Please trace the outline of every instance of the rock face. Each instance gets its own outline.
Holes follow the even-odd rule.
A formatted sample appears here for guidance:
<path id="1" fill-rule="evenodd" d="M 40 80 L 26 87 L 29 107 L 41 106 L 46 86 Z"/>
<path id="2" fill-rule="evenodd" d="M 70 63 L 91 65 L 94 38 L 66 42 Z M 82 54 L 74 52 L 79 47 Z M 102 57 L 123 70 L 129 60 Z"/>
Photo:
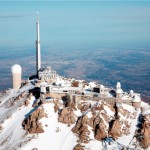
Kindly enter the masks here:
<path id="1" fill-rule="evenodd" d="M 109 135 L 115 138 L 115 139 L 121 136 L 122 135 L 122 131 L 121 128 L 122 130 L 122 125 L 119 119 L 115 119 L 117 120 L 114 120 L 112 127 L 110 130 Z"/>
<path id="2" fill-rule="evenodd" d="M 79 142 L 84 143 L 88 143 L 89 141 L 89 136 L 90 132 L 89 132 L 87 123 L 88 119 L 88 117 L 86 116 L 81 116 L 83 117 L 79 118 L 75 126 L 72 130 L 74 133 L 78 134 L 79 138 Z"/>
<path id="3" fill-rule="evenodd" d="M 145 149 L 147 149 L 150 145 L 150 137 L 149 139 L 150 135 L 150 113 L 149 115 L 145 115 L 144 118 L 144 124 L 143 122 L 141 133 L 143 137 L 141 140 L 141 142 L 140 142 L 142 147 Z"/>
<path id="4" fill-rule="evenodd" d="M 59 100 L 55 100 L 54 102 L 53 100 L 54 105 L 54 109 L 55 113 L 59 110 L 63 108 L 63 102 Z"/>
<path id="5" fill-rule="evenodd" d="M 95 139 L 99 140 L 100 141 L 106 137 L 107 137 L 108 133 L 107 131 L 108 131 L 106 126 L 102 120 L 101 120 L 99 124 L 96 125 L 94 129 L 95 133 Z"/>
<path id="6" fill-rule="evenodd" d="M 27 107 L 29 104 L 29 100 L 27 98 L 24 103 L 25 106 Z"/>
<path id="7" fill-rule="evenodd" d="M 75 126 L 72 130 L 75 133 L 79 136 L 79 139 L 80 143 L 88 143 L 90 140 L 90 132 L 93 132 L 94 136 L 95 139 L 101 141 L 106 137 L 108 136 L 109 125 L 108 124 L 109 120 L 111 120 L 111 117 L 107 115 L 104 108 L 102 104 L 100 104 L 95 107 L 92 107 L 89 105 L 88 104 L 88 110 L 85 114 L 87 115 L 84 115 L 78 118 L 78 120 Z M 82 102 L 82 108 L 84 107 Z M 86 102 L 85 105 L 86 106 L 87 106 Z M 89 109 L 90 107 L 92 108 L 90 109 Z M 91 130 L 91 131 L 89 130 L 90 128 Z"/>
<path id="8" fill-rule="evenodd" d="M 73 150 L 84 150 L 84 146 L 83 146 L 79 144 L 77 144 L 74 148 Z"/>
<path id="9" fill-rule="evenodd" d="M 37 109 L 26 118 L 25 119 L 22 124 L 25 130 L 31 134 L 38 133 L 43 133 L 44 131 L 42 127 L 42 125 L 39 121 L 41 118 L 46 117 L 46 113 L 45 115 L 44 110 L 43 108 L 39 108 Z"/>
<path id="10" fill-rule="evenodd" d="M 77 108 L 81 110 L 81 112 L 85 112 L 87 110 L 91 107 L 91 104 L 87 102 L 82 102 L 80 103 L 79 103 L 77 107 L 79 107 Z"/>
<path id="11" fill-rule="evenodd" d="M 73 109 L 69 108 L 71 107 L 67 107 L 63 109 L 62 110 L 58 115 L 58 121 L 64 123 L 64 124 L 68 124 L 69 127 L 70 125 L 75 123 L 76 122 L 76 118 L 77 118 L 75 114 L 74 113 Z"/>
<path id="12" fill-rule="evenodd" d="M 85 115 L 79 116 L 76 124 L 72 130 L 79 138 L 78 143 L 80 143 L 76 145 L 74 149 L 85 149 L 81 146 L 87 144 L 92 140 L 97 140 L 101 142 L 106 138 L 108 137 L 112 137 L 113 139 L 117 139 L 123 135 L 129 135 L 130 133 L 131 121 L 133 118 L 134 120 L 137 115 L 132 106 L 131 107 L 130 109 L 133 109 L 131 112 L 128 110 L 123 108 L 112 107 L 112 105 L 110 105 L 104 102 L 98 102 L 97 104 L 95 103 L 94 105 L 86 102 L 83 102 L 78 105 L 78 109 Z"/>
<path id="13" fill-rule="evenodd" d="M 0 131 L 3 129 L 1 125 L 0 126 Z"/>

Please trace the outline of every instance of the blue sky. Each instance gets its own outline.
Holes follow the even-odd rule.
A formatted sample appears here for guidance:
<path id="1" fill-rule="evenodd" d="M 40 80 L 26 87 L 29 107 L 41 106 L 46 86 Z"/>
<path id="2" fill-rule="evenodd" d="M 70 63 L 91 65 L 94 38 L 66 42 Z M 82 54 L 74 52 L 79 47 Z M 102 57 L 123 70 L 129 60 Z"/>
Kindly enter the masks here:
<path id="1" fill-rule="evenodd" d="M 55 1 L 43 2 L 27 1 L 23 2 L 13 1 L 0 1 L 0 46 L 26 46 L 31 45 L 32 47 L 35 43 L 36 34 L 35 31 L 36 11 L 39 11 L 40 18 L 41 40 L 41 45 L 49 47 L 59 49 L 70 48 L 81 48 L 83 49 L 95 47 L 97 49 L 104 46 L 120 46 L 129 45 L 133 47 L 136 46 L 149 46 L 150 36 L 150 2 L 142 1 L 123 1 L 121 2 L 117 1 L 113 2 L 109 1 L 76 1 L 72 2 L 64 1 Z"/>

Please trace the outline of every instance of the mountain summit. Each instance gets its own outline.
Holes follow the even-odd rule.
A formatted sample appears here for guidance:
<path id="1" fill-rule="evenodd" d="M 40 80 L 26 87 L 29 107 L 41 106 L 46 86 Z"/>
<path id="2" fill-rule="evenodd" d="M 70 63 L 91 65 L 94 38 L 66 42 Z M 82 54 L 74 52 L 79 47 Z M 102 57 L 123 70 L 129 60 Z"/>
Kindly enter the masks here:
<path id="1" fill-rule="evenodd" d="M 148 104 L 141 101 L 139 95 L 132 91 L 128 94 L 121 89 L 121 84 L 117 82 L 116 89 L 117 90 L 108 88 L 103 85 L 99 85 L 93 82 L 89 83 L 85 81 L 59 77 L 57 75 L 57 81 L 55 83 L 49 83 L 44 80 L 40 80 L 36 79 L 25 81 L 19 89 L 10 89 L 5 91 L 0 94 L 0 149 L 17 150 L 85 150 L 98 150 L 102 149 L 113 150 L 132 149 L 137 150 L 148 149 L 150 146 L 150 137 L 149 139 L 150 131 L 150 108 Z"/>

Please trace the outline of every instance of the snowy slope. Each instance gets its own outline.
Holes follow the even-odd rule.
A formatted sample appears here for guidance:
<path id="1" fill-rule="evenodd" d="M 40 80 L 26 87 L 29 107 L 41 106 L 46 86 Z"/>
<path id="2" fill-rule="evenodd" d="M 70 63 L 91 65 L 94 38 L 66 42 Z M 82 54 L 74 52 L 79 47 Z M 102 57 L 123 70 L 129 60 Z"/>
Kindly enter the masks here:
<path id="1" fill-rule="evenodd" d="M 81 147 L 79 150 L 98 150 L 102 149 L 113 150 L 120 150 L 123 148 L 128 148 L 133 149 L 142 150 L 142 148 L 139 144 L 135 137 L 137 130 L 137 126 L 139 123 L 139 115 L 150 115 L 149 105 L 143 102 L 141 109 L 137 109 L 137 110 L 133 107 L 123 103 L 122 107 L 118 108 L 118 113 L 116 118 L 116 110 L 107 103 L 102 101 L 82 100 L 75 104 L 74 103 L 75 107 L 63 105 L 63 101 L 59 100 L 62 105 L 58 107 L 58 110 L 55 110 L 56 104 L 53 100 L 42 104 L 34 105 L 37 101 L 34 95 L 31 96 L 30 90 L 35 88 L 30 84 L 25 86 L 18 91 L 11 90 L 5 95 L 0 99 L 0 150 L 5 150 L 3 149 L 12 150 L 74 150 L 78 150 L 77 146 Z M 35 120 L 32 115 L 38 108 L 43 109 L 46 116 L 39 119 L 39 121 L 42 125 L 44 132 L 42 133 L 36 133 L 30 134 L 26 128 L 22 126 L 23 121 L 27 118 Z M 111 122 L 116 123 L 117 127 L 116 126 L 116 130 L 120 130 L 121 134 L 117 135 L 118 133 L 109 133 L 112 132 L 117 132 L 110 129 L 115 128 Z M 84 105 L 90 107 L 83 111 L 82 108 Z M 29 100 L 29 104 L 25 105 L 25 100 Z M 113 140 L 109 142 L 107 142 L 111 139 L 106 139 L 112 136 Z M 126 135 L 124 129 L 130 131 Z M 72 123 L 71 119 L 75 119 Z M 34 124 L 30 121 L 30 125 Z M 116 135 L 114 138 L 113 135 Z M 119 126 L 121 123 L 121 127 Z M 134 147 L 138 146 L 138 148 Z"/>
<path id="2" fill-rule="evenodd" d="M 49 104 L 45 104 L 43 107 L 48 116 L 48 118 L 42 118 L 41 121 L 43 125 L 44 129 L 45 132 L 36 136 L 37 137 L 30 142 L 21 148 L 19 149 L 21 150 L 25 150 L 29 149 L 38 148 L 38 150 L 50 150 L 48 149 L 57 150 L 72 150 L 73 148 L 76 144 L 77 138 L 71 131 L 73 125 L 69 127 L 66 125 L 58 122 L 58 116 L 55 112 L 54 114 L 54 104 L 50 103 Z"/>

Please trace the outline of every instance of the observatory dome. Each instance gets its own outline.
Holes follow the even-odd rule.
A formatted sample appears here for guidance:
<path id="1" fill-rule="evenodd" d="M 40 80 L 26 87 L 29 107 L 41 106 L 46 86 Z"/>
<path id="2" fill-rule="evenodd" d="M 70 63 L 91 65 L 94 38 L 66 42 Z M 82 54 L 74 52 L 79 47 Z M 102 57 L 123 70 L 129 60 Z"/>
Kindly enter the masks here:
<path id="1" fill-rule="evenodd" d="M 121 88 L 121 84 L 122 83 L 118 82 L 117 81 L 116 88 Z"/>
<path id="2" fill-rule="evenodd" d="M 132 90 L 130 90 L 130 94 L 134 94 L 134 91 Z"/>
<path id="3" fill-rule="evenodd" d="M 104 85 L 100 85 L 100 89 L 104 89 Z"/>
<path id="4" fill-rule="evenodd" d="M 133 102 L 141 102 L 141 100 L 140 96 L 136 95 L 135 95 L 132 101 Z"/>
<path id="5" fill-rule="evenodd" d="M 16 64 L 14 65 L 13 65 L 11 69 L 12 73 L 21 73 L 22 69 L 20 65 Z"/>

